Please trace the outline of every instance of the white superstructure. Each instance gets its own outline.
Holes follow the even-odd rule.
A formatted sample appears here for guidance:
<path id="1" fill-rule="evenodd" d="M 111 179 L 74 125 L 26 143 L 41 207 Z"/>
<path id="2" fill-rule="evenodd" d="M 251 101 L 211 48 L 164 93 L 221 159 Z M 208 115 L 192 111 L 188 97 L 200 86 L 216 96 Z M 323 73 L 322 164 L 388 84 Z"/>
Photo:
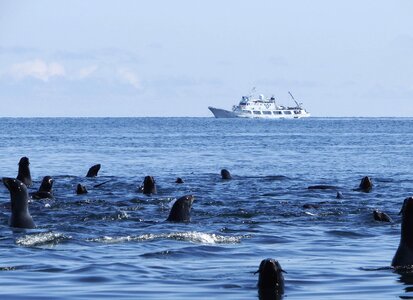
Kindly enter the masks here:
<path id="1" fill-rule="evenodd" d="M 266 98 L 262 95 L 255 96 L 252 94 L 248 96 L 243 96 L 238 105 L 234 105 L 231 111 L 212 107 L 208 107 L 211 112 L 213 113 L 216 118 L 252 118 L 275 119 L 292 119 L 297 118 L 308 117 L 311 115 L 302 107 L 302 103 L 298 103 L 294 98 L 290 92 L 289 93 L 297 106 L 291 107 L 286 107 L 281 105 L 277 105 L 276 101 L 274 97 Z"/>

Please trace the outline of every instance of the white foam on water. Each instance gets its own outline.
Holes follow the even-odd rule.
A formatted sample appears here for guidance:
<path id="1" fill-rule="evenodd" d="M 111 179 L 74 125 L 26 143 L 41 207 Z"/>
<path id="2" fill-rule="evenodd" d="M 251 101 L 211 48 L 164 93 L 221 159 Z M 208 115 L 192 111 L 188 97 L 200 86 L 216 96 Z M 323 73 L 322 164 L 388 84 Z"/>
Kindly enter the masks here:
<path id="1" fill-rule="evenodd" d="M 63 240 L 69 239 L 72 237 L 68 237 L 61 233 L 51 232 L 42 232 L 44 233 L 39 233 L 27 235 L 20 237 L 16 239 L 16 244 L 23 246 L 31 247 L 34 246 L 39 246 L 49 244 L 55 244 Z"/>
<path id="2" fill-rule="evenodd" d="M 147 234 L 136 236 L 111 237 L 107 236 L 92 239 L 88 240 L 92 242 L 111 243 L 119 243 L 131 241 L 147 241 L 161 239 L 165 239 L 185 241 L 196 243 L 205 244 L 226 244 L 239 243 L 242 237 L 238 236 L 226 236 L 208 233 L 198 232 L 172 232 L 174 233 Z"/>

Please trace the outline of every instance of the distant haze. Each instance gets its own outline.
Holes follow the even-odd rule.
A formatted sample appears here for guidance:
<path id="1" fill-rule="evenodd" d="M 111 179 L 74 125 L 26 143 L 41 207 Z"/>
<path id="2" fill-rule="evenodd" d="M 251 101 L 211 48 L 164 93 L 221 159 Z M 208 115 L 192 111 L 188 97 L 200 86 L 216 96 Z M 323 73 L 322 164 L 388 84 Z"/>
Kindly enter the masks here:
<path id="1" fill-rule="evenodd" d="M 211 106 L 229 109 L 253 88 L 267 96 L 274 95 L 280 104 L 294 105 L 288 94 L 288 90 L 315 116 L 413 116 L 413 1 L 354 0 L 338 1 L 211 0 L 207 1 L 181 0 L 125 1 L 24 1 L 0 1 L 0 116 L 191 116 L 198 117 L 213 116 L 206 107 Z"/>

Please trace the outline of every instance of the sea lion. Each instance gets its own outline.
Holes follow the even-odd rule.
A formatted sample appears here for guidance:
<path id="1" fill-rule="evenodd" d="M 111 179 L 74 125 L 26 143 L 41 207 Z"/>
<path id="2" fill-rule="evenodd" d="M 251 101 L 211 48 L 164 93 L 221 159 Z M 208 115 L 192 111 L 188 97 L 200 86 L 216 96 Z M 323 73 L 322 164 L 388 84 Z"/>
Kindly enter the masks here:
<path id="1" fill-rule="evenodd" d="M 259 277 L 257 285 L 260 290 L 269 290 L 274 292 L 274 294 L 282 295 L 284 292 L 284 278 L 282 273 L 286 273 L 281 267 L 278 261 L 271 258 L 268 258 L 261 261 L 259 268 L 254 274 L 259 273 Z"/>
<path id="2" fill-rule="evenodd" d="M 158 193 L 157 192 L 156 185 L 155 186 L 155 181 L 154 177 L 150 176 L 146 176 L 144 179 L 143 185 L 141 188 L 143 193 L 147 195 L 154 194 Z"/>
<path id="3" fill-rule="evenodd" d="M 184 183 L 184 182 L 182 178 L 178 177 L 175 182 L 176 183 L 180 184 Z"/>
<path id="4" fill-rule="evenodd" d="M 92 187 L 96 188 L 101 186 L 112 181 L 113 180 L 108 180 L 106 181 L 105 181 L 101 183 L 95 185 Z"/>
<path id="5" fill-rule="evenodd" d="M 376 210 L 373 211 L 373 216 L 374 220 L 384 222 L 393 222 L 393 221 L 390 216 L 387 215 L 387 214 L 376 209 Z"/>
<path id="6" fill-rule="evenodd" d="M 88 192 L 85 186 L 84 186 L 79 183 L 77 186 L 76 190 L 76 194 L 78 195 L 83 194 L 89 193 Z"/>
<path id="7" fill-rule="evenodd" d="M 186 195 L 176 200 L 172 207 L 168 218 L 167 221 L 174 222 L 190 222 L 191 219 L 190 214 L 191 209 L 193 202 L 196 198 L 192 195 Z"/>
<path id="8" fill-rule="evenodd" d="M 86 177 L 95 177 L 97 176 L 99 171 L 101 167 L 101 164 L 98 164 L 94 165 L 89 169 L 87 174 Z"/>
<path id="9" fill-rule="evenodd" d="M 29 212 L 28 207 L 28 201 L 29 197 L 27 188 L 25 184 L 17 179 L 4 177 L 2 180 L 4 184 L 10 192 L 11 202 L 11 215 L 9 219 L 9 226 L 11 227 L 26 228 L 30 229 L 35 227 L 35 224 Z"/>
<path id="10" fill-rule="evenodd" d="M 38 191 L 31 194 L 32 198 L 35 199 L 43 199 L 47 198 L 52 199 L 54 198 L 53 193 L 52 187 L 54 181 L 51 176 L 45 176 L 42 181 L 41 185 L 38 190 Z"/>
<path id="11" fill-rule="evenodd" d="M 232 177 L 230 173 L 227 169 L 222 169 L 221 171 L 221 175 L 222 179 L 227 180 L 232 179 Z"/>
<path id="12" fill-rule="evenodd" d="M 337 188 L 336 186 L 326 185 L 316 185 L 312 186 L 309 186 L 308 189 L 312 189 L 313 190 L 318 189 L 322 190 L 331 189 L 336 190 Z"/>
<path id="13" fill-rule="evenodd" d="M 373 186 L 373 184 L 371 180 L 368 176 L 364 176 L 366 177 L 363 177 L 360 183 L 358 190 L 366 193 L 370 192 Z"/>
<path id="14" fill-rule="evenodd" d="M 402 208 L 399 214 L 402 214 L 401 233 L 400 242 L 397 250 L 393 258 L 391 265 L 394 267 L 413 266 L 413 197 L 409 197 L 404 200 Z"/>
<path id="15" fill-rule="evenodd" d="M 18 172 L 17 179 L 22 182 L 28 187 L 32 185 L 32 180 L 29 165 L 30 164 L 29 159 L 28 157 L 22 157 L 19 162 L 18 165 Z"/>
<path id="16" fill-rule="evenodd" d="M 303 207 L 305 209 L 316 209 L 320 208 L 320 205 L 316 204 L 306 203 L 308 204 L 304 204 Z"/>

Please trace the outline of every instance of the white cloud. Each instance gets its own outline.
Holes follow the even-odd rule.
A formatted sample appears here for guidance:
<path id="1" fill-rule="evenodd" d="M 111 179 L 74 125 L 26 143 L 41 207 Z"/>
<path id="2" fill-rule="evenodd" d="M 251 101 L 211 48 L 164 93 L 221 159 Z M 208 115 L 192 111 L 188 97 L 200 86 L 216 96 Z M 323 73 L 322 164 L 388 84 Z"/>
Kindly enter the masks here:
<path id="1" fill-rule="evenodd" d="M 78 78 L 80 79 L 84 79 L 88 77 L 94 73 L 98 68 L 98 66 L 94 65 L 90 65 L 92 66 L 85 67 L 79 70 L 78 74 Z"/>
<path id="2" fill-rule="evenodd" d="M 49 61 L 42 59 L 36 59 L 15 63 L 9 66 L 3 74 L 0 73 L 1 78 L 5 76 L 20 80 L 31 78 L 37 79 L 42 82 L 47 82 L 55 78 L 61 78 L 65 80 L 67 84 L 74 81 L 87 81 L 94 79 L 102 83 L 107 82 L 116 82 L 119 84 L 125 84 L 129 85 L 135 89 L 141 90 L 142 86 L 140 78 L 132 68 L 125 67 L 108 64 L 100 64 L 91 62 L 82 64 L 73 64 L 66 62 L 64 66 L 62 62 Z"/>
<path id="3" fill-rule="evenodd" d="M 139 79 L 137 75 L 131 71 L 123 68 L 117 70 L 119 71 L 117 72 L 120 79 L 129 84 L 130 84 L 137 89 L 141 89 L 142 87 Z"/>
<path id="4" fill-rule="evenodd" d="M 48 63 L 40 59 L 36 59 L 36 60 L 24 62 L 15 64 L 11 66 L 10 71 L 11 75 L 17 79 L 22 79 L 26 77 L 31 77 L 47 82 L 51 77 L 65 76 L 66 74 L 65 69 L 62 65 L 55 62 Z"/>

